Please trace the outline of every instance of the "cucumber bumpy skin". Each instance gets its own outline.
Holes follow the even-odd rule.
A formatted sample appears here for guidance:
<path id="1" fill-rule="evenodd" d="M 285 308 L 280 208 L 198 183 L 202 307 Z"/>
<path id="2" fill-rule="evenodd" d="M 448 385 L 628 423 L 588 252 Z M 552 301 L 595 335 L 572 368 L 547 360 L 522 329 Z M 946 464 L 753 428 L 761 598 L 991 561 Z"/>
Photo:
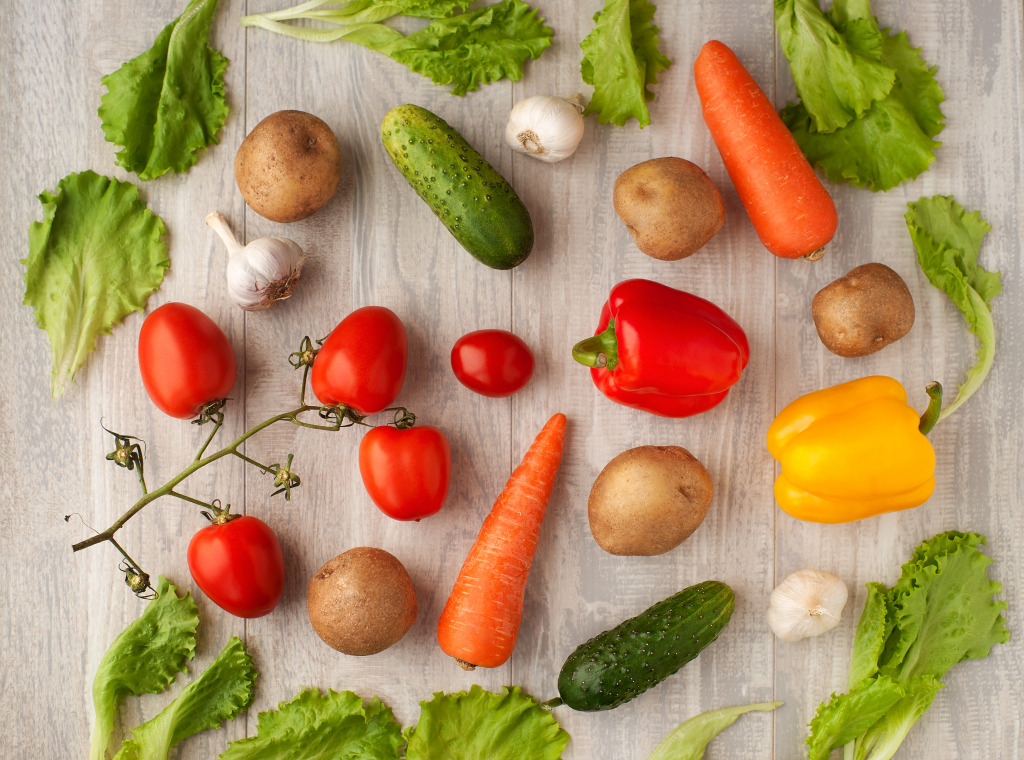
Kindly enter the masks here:
<path id="1" fill-rule="evenodd" d="M 687 588 L 652 606 L 642 613 L 596 636 L 576 649 L 565 662 L 558 676 L 558 690 L 563 703 L 576 710 L 589 711 L 611 709 L 632 699 L 676 672 L 693 659 L 719 635 L 729 622 L 734 608 L 734 593 L 728 585 L 717 581 L 707 581 Z"/>
<path id="2" fill-rule="evenodd" d="M 381 128 L 382 141 L 393 162 L 413 188 L 466 250 L 487 266 L 502 270 L 511 269 L 524 261 L 532 250 L 534 239 L 533 227 L 528 211 L 510 184 L 455 130 L 442 119 L 424 108 L 414 105 L 402 105 L 392 109 L 385 115 Z"/>

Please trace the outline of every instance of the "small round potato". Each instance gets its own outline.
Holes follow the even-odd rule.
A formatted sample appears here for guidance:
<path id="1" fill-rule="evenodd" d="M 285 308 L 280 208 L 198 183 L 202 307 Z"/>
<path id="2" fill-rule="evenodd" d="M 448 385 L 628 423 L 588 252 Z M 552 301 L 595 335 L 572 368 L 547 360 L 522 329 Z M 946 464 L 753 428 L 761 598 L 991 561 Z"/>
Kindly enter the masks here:
<path id="1" fill-rule="evenodd" d="M 812 302 L 812 317 L 820 339 L 828 350 L 842 357 L 859 357 L 873 353 L 905 336 L 913 326 L 915 315 L 914 303 L 907 285 L 897 273 L 885 265 L 876 262 L 858 266 L 816 293 Z"/>
<path id="2" fill-rule="evenodd" d="M 684 159 L 673 157 L 664 157 L 645 161 L 626 170 L 616 180 L 613 192 L 614 208 L 631 233 L 638 248 L 647 255 L 659 260 L 672 261 L 688 257 L 708 242 L 722 227 L 725 215 L 724 202 L 717 188 L 700 167 Z"/>
<path id="3" fill-rule="evenodd" d="M 371 655 L 382 651 L 399 641 L 415 622 L 418 612 L 415 591 L 407 571 L 397 558 L 384 550 L 370 547 L 357 547 L 340 554 L 323 565 L 312 578 L 307 589 L 308 614 L 314 630 L 332 648 L 349 655 Z"/>
<path id="4" fill-rule="evenodd" d="M 592 533 L 600 547 L 611 554 L 650 556 L 664 553 L 676 547 L 692 534 L 705 518 L 712 500 L 713 488 L 711 477 L 705 467 L 686 449 L 676 446 L 642 446 L 622 452 L 608 463 L 596 479 L 589 496 L 588 513 Z"/>
<path id="5" fill-rule="evenodd" d="M 342 160 L 338 141 L 329 126 L 316 116 L 302 111 L 287 110 L 274 113 L 264 119 L 252 130 L 239 147 L 234 164 L 236 182 L 246 202 L 255 212 L 272 221 L 293 222 L 306 218 L 324 206 L 335 195 L 342 171 Z"/>

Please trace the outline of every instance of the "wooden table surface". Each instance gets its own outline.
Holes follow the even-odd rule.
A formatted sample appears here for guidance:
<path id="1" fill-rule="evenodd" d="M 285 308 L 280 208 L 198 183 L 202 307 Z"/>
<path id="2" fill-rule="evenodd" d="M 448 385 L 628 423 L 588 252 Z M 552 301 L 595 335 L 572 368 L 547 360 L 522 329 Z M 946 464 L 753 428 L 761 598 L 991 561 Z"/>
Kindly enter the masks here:
<path id="1" fill-rule="evenodd" d="M 181 300 L 201 308 L 226 329 L 241 368 L 221 436 L 226 440 L 294 403 L 298 379 L 285 360 L 304 335 L 323 336 L 354 307 L 378 303 L 399 313 L 410 334 L 410 367 L 399 402 L 448 433 L 453 447 L 452 490 L 442 513 L 418 524 L 391 521 L 372 506 L 356 473 L 357 431 L 330 434 L 277 425 L 249 442 L 248 456 L 271 463 L 293 453 L 303 484 L 289 503 L 272 497 L 267 479 L 238 461 L 224 461 L 189 479 L 187 493 L 225 501 L 274 525 L 284 547 L 288 577 L 284 600 L 270 616 L 247 622 L 224 613 L 198 592 L 186 568 L 185 547 L 204 519 L 186 503 L 166 499 L 146 509 L 118 536 L 152 575 L 164 574 L 196 596 L 202 617 L 194 673 L 205 667 L 233 633 L 246 641 L 261 675 L 249 715 L 181 744 L 180 758 L 213 758 L 232 740 L 254 732 L 256 714 L 310 686 L 381 696 L 405 726 L 417 721 L 418 703 L 435 692 L 518 684 L 541 699 L 554 696 L 557 668 L 575 645 L 687 585 L 714 577 L 736 591 L 736 612 L 725 634 L 693 663 L 659 687 L 609 713 L 554 712 L 573 738 L 564 757 L 579 760 L 642 760 L 671 728 L 699 711 L 774 698 L 786 703 L 773 714 L 746 716 L 711 745 L 707 758 L 797 758 L 815 705 L 845 684 L 852 638 L 868 581 L 894 582 L 915 544 L 942 530 L 961 529 L 988 535 L 993 577 L 1004 582 L 1012 640 L 984 660 L 958 666 L 897 757 L 939 760 L 1024 757 L 1024 540 L 1021 390 L 1024 362 L 1022 279 L 1022 5 L 1005 0 L 874 0 L 881 24 L 904 30 L 938 71 L 947 123 L 933 169 L 885 194 L 829 184 L 839 210 L 840 230 L 820 263 L 777 260 L 759 245 L 700 116 L 691 67 L 702 43 L 715 37 L 732 46 L 779 108 L 793 94 L 792 80 L 778 48 L 769 0 L 662 0 L 656 18 L 672 68 L 662 77 L 649 128 L 601 126 L 589 118 L 583 143 L 572 160 L 549 166 L 509 151 L 501 137 L 510 106 L 529 94 L 589 92 L 579 79 L 579 46 L 600 3 L 535 0 L 555 32 L 554 44 L 518 83 L 501 82 L 459 99 L 378 54 L 354 45 L 305 43 L 238 26 L 241 14 L 276 9 L 281 0 L 221 1 L 212 42 L 226 54 L 230 115 L 218 141 L 189 172 L 139 184 L 146 202 L 167 223 L 171 269 L 147 308 Z M 42 216 L 36 194 L 84 168 L 137 182 L 116 165 L 97 118 L 102 76 L 145 49 L 185 3 L 150 0 L 5 0 L 0 19 L 0 134 L 10 162 L 2 180 L 0 463 L 0 529 L 5 602 L 0 617 L 0 757 L 71 758 L 85 755 L 92 723 L 91 678 L 110 641 L 145 605 L 126 590 L 109 545 L 72 555 L 70 544 L 109 524 L 137 499 L 135 477 L 103 461 L 112 444 L 100 424 L 146 439 L 151 482 L 162 482 L 182 467 L 200 442 L 201 430 L 154 410 L 141 386 L 135 355 L 142 313 L 105 335 L 62 400 L 49 398 L 49 343 L 22 302 L 28 225 Z M 938 462 L 936 494 L 919 509 L 836 526 L 797 522 L 776 508 L 771 491 L 776 469 L 763 440 L 774 413 L 803 392 L 871 374 L 894 375 L 923 409 L 925 382 L 935 378 L 952 390 L 972 363 L 976 346 L 955 309 L 919 271 L 903 219 L 907 201 L 938 193 L 952 195 L 993 224 L 980 256 L 985 267 L 1003 272 L 1004 291 L 993 308 L 999 339 L 994 369 L 980 393 L 932 434 Z M 610 286 L 628 277 L 650 277 L 711 299 L 740 321 L 751 341 L 751 365 L 723 405 L 691 419 L 666 420 L 612 404 L 597 392 L 568 349 L 591 332 Z M 443 602 L 485 513 L 541 425 L 557 410 L 569 416 L 566 452 L 526 594 L 525 618 L 517 649 L 505 667 L 466 674 L 437 648 L 434 631 Z M 396 171 L 380 145 L 379 123 L 390 106 L 418 103 L 446 118 L 514 184 L 530 210 L 537 234 L 532 257 L 512 272 L 490 271 L 463 251 Z M 587 529 L 586 498 L 598 471 L 619 451 L 642 444 L 682 444 L 706 464 L 715 482 L 715 499 L 704 525 L 678 549 L 653 558 L 613 557 L 598 548 Z M 344 177 L 334 201 L 310 219 L 284 227 L 247 210 L 233 182 L 233 155 L 244 136 L 265 115 L 288 107 L 316 113 L 334 128 L 343 150 Z M 358 544 L 386 548 L 406 564 L 418 592 L 420 619 L 402 642 L 376 657 L 350 658 L 325 647 L 308 624 L 304 592 L 309 577 L 327 559 Z M 701 252 L 681 262 L 659 263 L 639 253 L 610 203 L 617 174 L 643 159 L 682 156 L 704 167 L 726 197 L 727 224 Z M 810 320 L 811 294 L 858 264 L 881 260 L 903 275 L 915 299 L 918 320 L 907 338 L 871 357 L 842 360 L 822 348 Z M 247 238 L 285 234 L 310 253 L 306 277 L 294 298 L 264 313 L 245 314 L 227 299 L 223 279 L 226 253 L 203 220 L 216 208 Z M 769 592 L 788 573 L 808 566 L 834 571 L 848 583 L 852 597 L 838 630 L 819 638 L 789 644 L 774 639 L 764 618 Z M 447 357 L 458 336 L 485 326 L 510 329 L 529 342 L 537 358 L 536 376 L 524 391 L 506 400 L 483 399 L 457 384 Z M 157 713 L 182 686 L 162 695 L 128 700 L 122 711 L 123 730 Z"/>

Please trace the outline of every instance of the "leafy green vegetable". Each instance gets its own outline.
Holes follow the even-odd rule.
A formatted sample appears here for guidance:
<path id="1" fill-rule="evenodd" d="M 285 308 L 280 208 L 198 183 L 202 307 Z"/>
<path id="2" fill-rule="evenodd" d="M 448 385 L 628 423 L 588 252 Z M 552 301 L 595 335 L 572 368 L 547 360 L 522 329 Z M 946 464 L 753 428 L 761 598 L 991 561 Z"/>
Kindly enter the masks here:
<path id="1" fill-rule="evenodd" d="M 228 115 L 224 78 L 228 60 L 208 43 L 211 20 L 218 0 L 192 0 L 180 17 L 164 28 L 150 49 L 101 79 L 109 91 L 102 97 L 99 112 L 106 140 L 122 148 L 116 155 L 118 165 L 136 173 L 142 181 L 153 179 L 169 171 L 184 172 L 198 160 L 199 152 L 217 141 L 217 135 Z"/>
<path id="2" fill-rule="evenodd" d="M 125 696 L 163 692 L 180 672 L 185 672 L 187 660 L 192 659 L 196 642 L 195 635 L 199 621 L 197 607 L 188 591 L 182 598 L 177 595 L 177 588 L 161 576 L 156 591 L 156 598 L 148 604 L 141 615 L 124 629 L 111 644 L 100 663 L 93 682 L 93 701 L 96 718 L 89 754 L 90 760 L 104 760 L 113 729 L 117 709 Z"/>
<path id="3" fill-rule="evenodd" d="M 1001 292 L 1000 272 L 989 272 L 976 263 L 983 237 L 992 228 L 976 211 L 968 213 L 950 196 L 934 196 L 909 203 L 905 218 L 916 250 L 919 264 L 931 283 L 944 292 L 963 315 L 969 330 L 980 340 L 976 363 L 967 373 L 966 380 L 960 385 L 956 399 L 942 410 L 939 420 L 946 418 L 970 398 L 983 383 L 993 364 L 995 348 L 995 331 L 990 301 Z"/>
<path id="4" fill-rule="evenodd" d="M 659 51 L 658 27 L 652 24 L 656 6 L 648 0 L 605 0 L 603 10 L 594 15 L 595 27 L 580 45 L 584 53 L 581 65 L 581 75 L 584 82 L 594 86 L 594 92 L 585 112 L 597 114 L 597 120 L 602 123 L 612 123 L 622 127 L 629 118 L 636 118 L 641 128 L 651 123 L 646 101 L 652 101 L 656 95 L 648 88 L 658 82 L 658 74 L 670 67 L 671 61 Z"/>
<path id="5" fill-rule="evenodd" d="M 834 695 L 817 709 L 807 741 L 809 760 L 826 760 L 833 749 L 846 744 L 845 758 L 856 760 L 887 760 L 893 756 L 915 722 L 926 712 L 942 685 L 939 680 L 955 663 L 986 657 L 993 646 L 1010 638 L 1001 613 L 1008 605 L 992 598 L 1001 591 L 1001 585 L 988 579 L 987 569 L 992 560 L 978 550 L 985 540 L 981 535 L 951 531 L 938 535 L 920 545 L 902 569 L 901 579 L 889 590 L 880 584 L 868 584 L 869 594 L 855 637 L 848 692 Z"/>
<path id="6" fill-rule="evenodd" d="M 873 57 L 859 54 L 825 16 L 816 0 L 774 0 L 775 20 L 782 48 L 814 129 L 820 133 L 830 133 L 863 115 L 874 102 L 885 97 L 893 87 L 896 72 Z"/>
<path id="7" fill-rule="evenodd" d="M 701 760 L 704 756 L 707 745 L 719 734 L 741 715 L 751 711 L 770 711 L 781 705 L 781 702 L 768 702 L 708 711 L 700 714 L 686 721 L 670 732 L 649 757 L 648 760 Z"/>
<path id="8" fill-rule="evenodd" d="M 302 692 L 289 702 L 281 703 L 276 709 L 259 713 L 256 735 L 231 743 L 219 760 L 313 760 L 321 758 L 359 758 L 363 760 L 396 760 L 403 741 L 401 727 L 394 720 L 392 711 L 375 697 L 365 707 L 361 697 L 349 691 L 320 693 L 313 688 Z"/>
<path id="9" fill-rule="evenodd" d="M 58 399 L 95 346 L 98 335 L 108 333 L 127 315 L 144 307 L 150 294 L 160 287 L 169 262 L 163 237 L 166 231 L 163 221 L 146 208 L 135 186 L 87 171 L 62 178 L 55 193 L 45 191 L 38 196 L 43 205 L 44 221 L 31 223 L 29 231 L 30 253 L 24 261 L 26 288 L 24 304 L 34 307 L 36 321 L 48 334 L 53 353 L 52 394 Z"/>
<path id="10" fill-rule="evenodd" d="M 866 0 L 836 0 L 829 12 L 823 16 L 831 35 L 838 36 L 860 60 L 873 60 L 895 72 L 895 80 L 885 96 L 874 101 L 868 109 L 845 125 L 828 132 L 816 127 L 816 119 L 824 119 L 823 113 L 814 112 L 816 92 L 833 86 L 822 68 L 808 67 L 803 78 L 810 81 L 796 83 L 803 102 L 787 105 L 782 112 L 782 117 L 811 163 L 820 167 L 829 179 L 837 183 L 846 182 L 875 191 L 887 190 L 924 172 L 934 160 L 934 151 L 941 144 L 934 139 L 943 128 L 940 104 L 945 97 L 934 77 L 936 68 L 927 66 L 918 49 L 912 48 L 905 32 L 894 34 L 879 29 Z"/>
<path id="11" fill-rule="evenodd" d="M 359 23 L 374 23 L 399 15 L 433 19 L 446 18 L 457 12 L 466 10 L 473 0 L 353 0 L 341 6 L 323 7 L 335 3 L 337 0 L 310 0 L 299 5 L 273 12 L 258 14 L 261 18 L 277 21 L 284 21 L 305 19 L 341 26 Z M 243 19 L 243 26 L 248 25 Z"/>
<path id="12" fill-rule="evenodd" d="M 274 13 L 246 16 L 241 19 L 242 26 L 255 26 L 298 39 L 326 42 L 344 39 L 384 54 L 440 85 L 451 85 L 451 93 L 458 96 L 477 89 L 480 85 L 506 78 L 515 81 L 522 79 L 525 60 L 538 58 L 551 43 L 552 31 L 529 5 L 521 0 L 505 0 L 459 15 L 448 17 L 454 11 L 469 4 L 456 0 L 387 3 L 382 6 L 367 7 L 358 0 L 335 11 L 300 11 L 301 6 Z M 375 22 L 390 17 L 382 14 L 391 12 L 436 17 L 427 27 L 406 36 L 388 26 Z M 284 20 L 313 18 L 333 24 L 336 28 L 312 28 L 286 24 Z M 351 15 L 333 15 L 351 11 Z M 356 18 L 367 21 L 354 22 Z"/>
<path id="13" fill-rule="evenodd" d="M 159 715 L 134 729 L 132 738 L 126 740 L 113 760 L 165 760 L 170 749 L 183 740 L 199 732 L 217 727 L 226 720 L 233 718 L 248 707 L 253 697 L 253 689 L 257 673 L 242 641 L 232 636 L 227 645 L 206 670 L 186 687 Z"/>
<path id="14" fill-rule="evenodd" d="M 569 739 L 568 733 L 559 727 L 552 715 L 518 687 L 503 687 L 500 694 L 491 693 L 474 684 L 469 691 L 453 694 L 435 693 L 433 699 L 422 702 L 419 723 L 406 731 L 409 743 L 406 752 L 406 760 L 426 760 L 436 758 L 448 760 L 524 760 L 558 760 Z"/>

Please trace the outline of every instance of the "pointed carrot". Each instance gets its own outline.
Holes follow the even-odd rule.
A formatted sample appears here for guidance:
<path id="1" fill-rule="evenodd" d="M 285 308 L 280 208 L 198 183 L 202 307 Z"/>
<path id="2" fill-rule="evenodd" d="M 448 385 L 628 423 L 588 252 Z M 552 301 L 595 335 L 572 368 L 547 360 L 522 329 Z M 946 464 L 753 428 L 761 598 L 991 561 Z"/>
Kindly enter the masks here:
<path id="1" fill-rule="evenodd" d="M 481 529 L 476 541 L 465 561 L 439 620 L 437 635 L 442 650 L 456 659 L 463 668 L 470 670 L 477 666 L 497 667 L 507 661 L 515 646 L 522 615 L 526 582 L 537 546 L 541 526 L 560 463 L 567 417 L 558 412 L 548 421 L 508 480 Z"/>

